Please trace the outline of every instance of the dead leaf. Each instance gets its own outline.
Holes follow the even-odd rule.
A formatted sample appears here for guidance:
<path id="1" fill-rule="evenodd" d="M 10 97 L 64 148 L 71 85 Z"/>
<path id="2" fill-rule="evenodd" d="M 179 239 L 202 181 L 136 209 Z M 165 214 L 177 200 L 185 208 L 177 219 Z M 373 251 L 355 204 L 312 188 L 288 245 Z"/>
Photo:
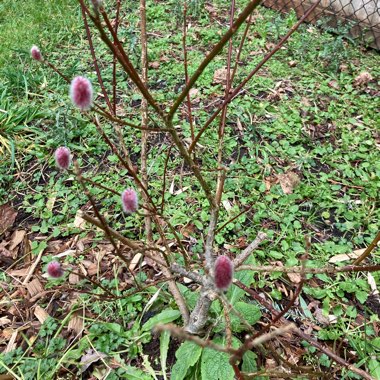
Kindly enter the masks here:
<path id="1" fill-rule="evenodd" d="M 331 89 L 332 88 L 336 90 L 339 90 L 340 88 L 339 83 L 335 80 L 333 80 L 329 82 L 328 85 Z"/>
<path id="2" fill-rule="evenodd" d="M 290 171 L 288 173 L 282 174 L 277 175 L 281 187 L 285 195 L 286 194 L 291 194 L 293 193 L 293 189 L 300 183 L 300 179 L 297 173 Z"/>
<path id="3" fill-rule="evenodd" d="M 68 324 L 68 330 L 70 330 L 74 331 L 77 335 L 81 335 L 82 331 L 83 333 L 84 324 L 83 320 L 78 313 L 74 313 Z"/>
<path id="4" fill-rule="evenodd" d="M 193 98 L 199 95 L 199 90 L 195 88 L 191 88 L 189 92 L 190 98 Z"/>
<path id="5" fill-rule="evenodd" d="M 357 258 L 362 254 L 363 254 L 366 249 L 358 249 L 360 250 L 356 250 L 351 253 L 345 254 L 339 254 L 334 256 L 329 259 L 329 263 L 337 263 L 345 261 L 353 260 Z"/>
<path id="6" fill-rule="evenodd" d="M 10 243 L 9 250 L 12 251 L 22 242 L 26 234 L 26 231 L 22 230 L 16 230 L 12 235 L 10 241 Z"/>
<path id="7" fill-rule="evenodd" d="M 301 275 L 298 273 L 287 273 L 288 278 L 295 284 L 299 284 L 301 281 Z"/>
<path id="8" fill-rule="evenodd" d="M 270 176 L 264 178 L 264 182 L 266 189 L 267 192 L 269 192 L 272 186 L 278 183 L 278 178 Z"/>
<path id="9" fill-rule="evenodd" d="M 86 223 L 86 222 L 82 217 L 82 211 L 80 210 L 78 210 L 75 217 L 74 222 L 74 227 L 79 228 L 83 230 Z"/>
<path id="10" fill-rule="evenodd" d="M 13 224 L 15 220 L 18 213 L 9 204 L 2 204 L 4 205 L 0 205 L 0 235 L 7 231 Z"/>
<path id="11" fill-rule="evenodd" d="M 42 325 L 45 321 L 49 316 L 49 315 L 43 308 L 38 305 L 36 305 L 35 309 L 34 314 L 37 318 Z"/>
<path id="12" fill-rule="evenodd" d="M 354 82 L 354 86 L 357 87 L 364 85 L 367 85 L 371 80 L 372 82 L 373 78 L 371 74 L 367 72 L 362 72 L 355 78 Z"/>
<path id="13" fill-rule="evenodd" d="M 69 276 L 69 283 L 71 284 L 75 284 L 79 283 L 80 279 L 78 274 L 74 273 L 70 273 Z"/>
<path id="14" fill-rule="evenodd" d="M 232 203 L 228 200 L 223 200 L 222 203 L 224 207 L 227 212 L 231 211 L 231 210 L 233 207 Z"/>
<path id="15" fill-rule="evenodd" d="M 133 258 L 130 263 L 129 268 L 130 271 L 134 271 L 134 270 L 139 263 L 142 257 L 142 255 L 141 253 L 137 253 Z"/>
<path id="16" fill-rule="evenodd" d="M 223 68 L 219 69 L 218 69 L 214 72 L 213 81 L 214 84 L 221 84 L 226 85 L 227 79 L 227 69 Z M 230 71 L 230 75 L 231 77 L 233 71 L 231 68 Z"/>
<path id="17" fill-rule="evenodd" d="M 92 363 L 96 362 L 101 359 L 103 359 L 107 357 L 107 355 L 97 350 L 98 351 L 94 351 L 90 349 L 86 351 L 86 354 L 81 357 L 81 371 L 82 373 L 88 369 Z"/>
<path id="18" fill-rule="evenodd" d="M 6 248 L 4 247 L 9 243 L 7 242 L 1 242 L 0 245 L 0 255 L 4 257 L 13 257 L 13 255 L 11 251 L 10 251 Z"/>
<path id="19" fill-rule="evenodd" d="M 149 63 L 149 68 L 156 69 L 158 69 L 160 67 L 160 63 L 158 61 L 154 61 Z"/>
<path id="20" fill-rule="evenodd" d="M 2 326 L 2 327 L 7 325 L 10 324 L 11 324 L 11 320 L 9 318 L 5 317 L 0 317 L 0 326 Z"/>

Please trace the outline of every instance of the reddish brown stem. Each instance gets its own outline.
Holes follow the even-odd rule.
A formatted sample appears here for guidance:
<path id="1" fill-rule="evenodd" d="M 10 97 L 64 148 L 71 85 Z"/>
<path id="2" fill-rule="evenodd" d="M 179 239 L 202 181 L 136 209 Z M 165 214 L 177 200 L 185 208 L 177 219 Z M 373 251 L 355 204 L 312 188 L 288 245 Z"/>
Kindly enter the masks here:
<path id="1" fill-rule="evenodd" d="M 116 95 L 117 84 L 116 73 L 116 65 L 117 61 L 116 56 L 113 56 L 112 78 L 112 87 L 113 105 L 112 103 L 113 109 L 113 114 L 116 115 L 116 104 L 117 100 Z M 115 23 L 115 34 L 117 35 L 119 23 L 120 11 L 121 1 L 117 0 L 116 16 Z M 115 45 L 115 40 L 114 43 Z"/>
<path id="2" fill-rule="evenodd" d="M 107 92 L 104 85 L 102 77 L 97 60 L 95 51 L 89 26 L 87 20 L 87 18 L 85 10 L 85 6 L 83 2 L 83 0 L 78 0 L 80 1 L 82 17 L 84 24 L 86 32 L 88 42 L 93 62 L 94 66 L 97 76 L 98 82 L 101 88 L 102 93 L 107 105 L 108 109 L 113 113 L 113 109 Z"/>
<path id="3" fill-rule="evenodd" d="M 183 48 L 184 61 L 185 81 L 186 85 L 189 83 L 188 68 L 187 47 L 186 45 L 187 33 L 187 4 L 186 0 L 185 0 L 184 4 L 183 19 L 183 36 L 182 40 Z M 193 142 L 194 136 L 194 130 L 192 112 L 191 102 L 190 97 L 190 93 L 188 93 L 186 97 L 187 97 L 187 101 L 188 115 L 191 135 L 191 139 Z"/>

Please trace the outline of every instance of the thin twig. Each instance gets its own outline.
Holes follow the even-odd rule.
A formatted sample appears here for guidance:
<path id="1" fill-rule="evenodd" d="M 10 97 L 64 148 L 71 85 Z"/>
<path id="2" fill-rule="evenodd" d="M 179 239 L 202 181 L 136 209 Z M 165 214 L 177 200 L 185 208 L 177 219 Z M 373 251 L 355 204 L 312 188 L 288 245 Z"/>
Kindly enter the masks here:
<path id="1" fill-rule="evenodd" d="M 142 70 L 141 79 L 144 85 L 147 86 L 148 74 L 148 66 L 147 43 L 146 18 L 146 0 L 140 0 L 140 31 L 141 35 L 140 39 L 141 43 L 141 64 Z M 141 174 L 142 182 L 146 188 L 148 185 L 147 163 L 148 145 L 148 138 L 149 136 L 148 131 L 143 131 L 141 138 Z M 145 213 L 144 220 L 146 237 L 148 244 L 151 244 L 153 240 L 152 224 L 152 220 L 148 213 Z M 144 96 L 141 102 L 141 123 L 142 127 L 147 128 L 148 120 L 148 102 Z M 144 193 L 143 200 L 146 205 L 149 203 L 149 198 L 148 200 Z"/>
<path id="2" fill-rule="evenodd" d="M 83 0 L 78 0 L 80 1 L 82 17 L 84 25 L 86 31 L 87 39 L 89 46 L 93 62 L 94 67 L 97 75 L 98 82 L 101 88 L 102 93 L 107 105 L 108 109 L 113 113 L 113 109 L 107 92 L 104 85 L 102 77 L 97 60 L 95 50 L 93 44 L 91 33 L 87 20 L 86 12 L 85 12 Z"/>
<path id="3" fill-rule="evenodd" d="M 170 110 L 168 116 L 168 120 L 172 120 L 173 117 L 177 109 L 203 72 L 209 64 L 219 53 L 225 45 L 232 37 L 237 31 L 242 24 L 249 16 L 256 7 L 260 4 L 261 0 L 251 0 L 244 10 L 241 13 L 237 19 L 233 24 L 214 47 L 208 55 L 204 59 L 190 79 L 188 83 L 175 101 Z"/>
<path id="4" fill-rule="evenodd" d="M 243 250 L 233 261 L 235 270 L 241 266 L 254 250 L 256 250 L 261 243 L 262 242 L 267 238 L 266 234 L 262 232 L 259 232 L 255 240 L 251 243 L 250 243 L 248 247 Z"/>
<path id="5" fill-rule="evenodd" d="M 305 267 L 304 269 L 301 267 L 293 267 L 271 266 L 260 266 L 246 265 L 242 265 L 235 269 L 237 271 L 247 270 L 255 272 L 264 273 L 282 272 L 283 273 L 295 273 L 316 274 L 327 273 L 332 274 L 346 272 L 373 272 L 380 271 L 380 265 L 357 266 L 353 265 L 349 265 L 341 267 L 335 267 L 331 266 L 319 268 L 315 268 Z"/>
<path id="6" fill-rule="evenodd" d="M 380 229 L 376 236 L 371 243 L 367 248 L 362 255 L 357 258 L 354 262 L 353 265 L 357 265 L 361 263 L 364 259 L 368 257 L 372 251 L 378 244 L 380 241 Z"/>

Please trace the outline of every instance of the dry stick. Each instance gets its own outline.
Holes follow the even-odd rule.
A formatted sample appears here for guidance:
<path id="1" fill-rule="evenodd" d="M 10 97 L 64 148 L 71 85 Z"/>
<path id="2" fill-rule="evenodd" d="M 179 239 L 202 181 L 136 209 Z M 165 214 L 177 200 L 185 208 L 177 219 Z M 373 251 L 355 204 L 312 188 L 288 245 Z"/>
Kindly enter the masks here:
<path id="1" fill-rule="evenodd" d="M 44 59 L 43 62 L 44 63 L 46 64 L 55 72 L 69 84 L 70 84 L 70 79 L 66 76 L 57 68 L 54 65 L 48 61 Z"/>
<path id="2" fill-rule="evenodd" d="M 101 88 L 102 93 L 106 102 L 107 106 L 110 111 L 110 112 L 114 112 L 107 92 L 104 85 L 102 77 L 97 60 L 90 30 L 87 20 L 86 11 L 85 13 L 83 0 L 78 0 L 80 1 L 82 17 L 83 20 L 89 46 L 93 62 L 94 67 L 97 75 L 98 82 Z"/>
<path id="3" fill-rule="evenodd" d="M 240 92 L 245 85 L 261 68 L 265 64 L 283 45 L 289 38 L 299 27 L 304 21 L 314 10 L 319 4 L 321 0 L 318 0 L 300 19 L 288 32 L 278 43 L 271 52 L 267 54 L 259 64 L 251 72 L 235 89 L 224 101 L 213 114 L 204 125 L 198 133 L 194 140 L 190 146 L 188 151 L 191 153 L 195 147 L 199 140 L 202 135 L 209 126 L 215 119 L 226 104 L 230 103 Z"/>
<path id="4" fill-rule="evenodd" d="M 379 231 L 374 239 L 361 256 L 358 257 L 353 263 L 353 265 L 357 265 L 361 263 L 364 259 L 368 257 L 372 251 L 378 244 L 380 241 L 380 229 Z"/>
<path id="5" fill-rule="evenodd" d="M 259 232 L 255 240 L 251 243 L 250 243 L 248 247 L 243 250 L 243 252 L 238 255 L 233 261 L 234 266 L 235 270 L 241 266 L 254 250 L 256 250 L 261 243 L 263 241 L 267 238 L 267 234 L 263 233 L 264 232 Z"/>
<path id="6" fill-rule="evenodd" d="M 144 85 L 147 86 L 148 71 L 147 52 L 147 42 L 146 19 L 146 0 L 140 0 L 140 20 L 141 42 L 141 62 L 142 72 L 141 78 Z M 147 162 L 148 144 L 148 132 L 143 130 L 141 138 L 141 175 L 143 184 L 147 187 L 148 185 Z M 145 220 L 146 237 L 149 245 L 153 242 L 152 222 L 151 217 L 145 212 L 144 222 Z M 146 99 L 144 96 L 141 103 L 141 123 L 144 128 L 146 128 L 148 123 L 148 104 Z M 144 195 L 143 200 L 146 205 L 150 202 Z"/>
<path id="7" fill-rule="evenodd" d="M 368 373 L 350 364 L 340 357 L 325 347 L 315 340 L 310 336 L 304 333 L 297 328 L 293 330 L 295 334 L 302 338 L 328 356 L 332 359 L 337 363 L 345 367 L 359 375 L 368 380 L 374 380 Z M 279 313 L 273 307 L 270 303 L 265 300 L 253 290 L 249 288 L 239 281 L 234 280 L 234 283 L 242 289 L 249 294 L 257 301 L 266 308 L 275 316 Z M 286 319 L 282 317 L 280 322 L 288 324 L 290 323 Z"/>
<path id="8" fill-rule="evenodd" d="M 259 267 L 250 265 L 242 265 L 235 269 L 237 271 L 248 270 L 256 272 L 265 273 L 279 272 L 288 273 L 298 273 L 313 274 L 328 273 L 332 274 L 346 272 L 371 272 L 380 271 L 380 265 L 359 266 L 351 265 L 340 267 L 334 267 L 332 266 L 321 268 L 284 267 L 276 266 L 263 266 Z"/>
<path id="9" fill-rule="evenodd" d="M 190 90 L 208 65 L 214 58 L 218 54 L 237 31 L 242 24 L 249 16 L 256 7 L 260 4 L 261 0 L 252 0 L 241 13 L 237 19 L 233 24 L 231 28 L 227 31 L 202 62 L 189 80 L 188 84 L 185 87 L 172 106 L 168 114 L 168 120 L 172 120 L 173 117 L 180 104 L 181 104 Z"/>
<path id="10" fill-rule="evenodd" d="M 184 1 L 183 20 L 183 33 L 182 42 L 183 48 L 184 62 L 185 80 L 186 86 L 189 82 L 188 69 L 187 48 L 186 44 L 187 34 L 187 2 L 186 0 Z M 187 102 L 188 113 L 190 128 L 191 136 L 191 140 L 195 139 L 194 138 L 194 127 L 193 122 L 192 109 L 190 97 L 190 93 L 186 94 Z"/>

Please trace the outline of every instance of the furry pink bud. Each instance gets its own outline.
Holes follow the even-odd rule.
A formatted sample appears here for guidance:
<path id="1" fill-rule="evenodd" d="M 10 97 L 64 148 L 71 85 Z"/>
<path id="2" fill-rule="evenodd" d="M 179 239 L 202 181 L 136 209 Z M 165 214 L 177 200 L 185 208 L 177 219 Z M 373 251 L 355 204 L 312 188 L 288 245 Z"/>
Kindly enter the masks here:
<path id="1" fill-rule="evenodd" d="M 215 277 L 214 279 L 216 287 L 221 290 L 227 290 L 230 285 L 231 285 L 233 277 L 233 274 L 234 270 L 232 261 L 226 256 L 219 256 L 215 262 Z"/>
<path id="2" fill-rule="evenodd" d="M 69 148 L 65 147 L 60 147 L 56 149 L 55 153 L 55 157 L 56 165 L 61 169 L 68 169 L 70 165 L 71 161 L 71 153 Z"/>
<path id="3" fill-rule="evenodd" d="M 30 51 L 31 55 L 32 58 L 38 61 L 42 61 L 42 55 L 39 49 L 36 45 L 33 45 Z"/>
<path id="4" fill-rule="evenodd" d="M 47 272 L 50 277 L 57 278 L 62 277 L 64 273 L 63 269 L 61 267 L 60 263 L 56 261 L 53 261 L 49 263 L 47 267 Z"/>
<path id="5" fill-rule="evenodd" d="M 91 83 L 88 79 L 80 76 L 73 78 L 70 88 L 70 93 L 71 99 L 75 106 L 79 107 L 82 111 L 91 109 L 92 103 L 93 91 Z"/>
<path id="6" fill-rule="evenodd" d="M 128 189 L 124 190 L 121 196 L 123 209 L 126 214 L 131 214 L 137 211 L 138 205 L 138 197 L 136 191 L 130 188 L 131 189 Z"/>

